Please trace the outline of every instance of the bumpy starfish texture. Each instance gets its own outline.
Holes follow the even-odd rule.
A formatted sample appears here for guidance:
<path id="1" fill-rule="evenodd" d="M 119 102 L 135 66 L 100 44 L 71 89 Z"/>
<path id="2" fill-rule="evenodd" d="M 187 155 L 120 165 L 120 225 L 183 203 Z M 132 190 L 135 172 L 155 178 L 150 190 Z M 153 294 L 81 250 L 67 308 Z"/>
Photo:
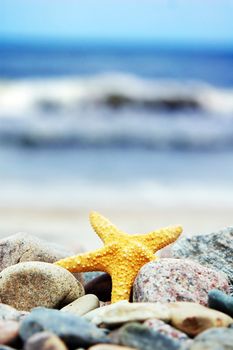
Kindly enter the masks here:
<path id="1" fill-rule="evenodd" d="M 96 212 L 90 213 L 90 221 L 93 228 L 104 244 L 104 247 L 94 251 L 63 259 L 54 263 L 72 272 L 103 271 L 111 275 L 112 281 L 112 303 L 122 300 L 129 300 L 131 288 L 138 272 L 143 265 L 148 262 L 156 259 L 155 252 L 173 242 L 178 238 L 182 231 L 182 227 L 178 226 L 165 228 L 145 234 L 140 234 L 130 235 L 120 230 L 108 220 Z"/>

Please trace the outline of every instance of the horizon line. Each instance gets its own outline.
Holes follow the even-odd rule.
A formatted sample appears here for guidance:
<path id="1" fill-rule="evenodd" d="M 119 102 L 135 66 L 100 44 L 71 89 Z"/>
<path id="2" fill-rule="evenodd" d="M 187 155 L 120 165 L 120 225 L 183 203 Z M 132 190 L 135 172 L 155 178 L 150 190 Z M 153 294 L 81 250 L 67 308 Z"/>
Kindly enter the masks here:
<path id="1" fill-rule="evenodd" d="M 202 41 L 196 40 L 177 40 L 159 39 L 145 39 L 141 38 L 137 39 L 127 38 L 116 38 L 112 39 L 104 37 L 96 37 L 64 38 L 47 37 L 45 38 L 38 36 L 34 37 L 30 36 L 19 37 L 13 36 L 0 36 L 0 44 L 24 45 L 26 44 L 34 46 L 38 45 L 43 46 L 50 45 L 51 44 L 55 46 L 71 46 L 88 45 L 93 46 L 97 44 L 107 46 L 120 46 L 125 47 L 126 45 L 133 46 L 152 46 L 160 48 L 183 48 L 204 49 L 202 48 L 211 49 L 229 49 L 233 50 L 233 41 L 218 41 L 206 40 Z"/>

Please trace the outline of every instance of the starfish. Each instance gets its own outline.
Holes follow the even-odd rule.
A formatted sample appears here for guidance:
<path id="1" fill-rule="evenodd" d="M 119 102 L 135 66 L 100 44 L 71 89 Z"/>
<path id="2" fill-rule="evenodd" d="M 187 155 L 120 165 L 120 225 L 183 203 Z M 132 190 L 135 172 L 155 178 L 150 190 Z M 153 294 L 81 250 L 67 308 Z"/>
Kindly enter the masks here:
<path id="1" fill-rule="evenodd" d="M 173 242 L 178 238 L 182 231 L 181 226 L 164 228 L 145 234 L 138 234 L 130 235 L 120 230 L 104 217 L 95 212 L 91 212 L 90 217 L 90 221 L 93 228 L 96 233 L 104 243 L 103 247 L 94 251 L 81 254 L 63 259 L 54 263 L 72 272 L 102 271 L 107 272 L 112 277 L 112 289 L 111 302 L 114 303 L 121 300 L 129 300 L 130 296 L 131 288 L 138 272 L 142 266 L 146 263 L 156 259 L 155 252 Z"/>

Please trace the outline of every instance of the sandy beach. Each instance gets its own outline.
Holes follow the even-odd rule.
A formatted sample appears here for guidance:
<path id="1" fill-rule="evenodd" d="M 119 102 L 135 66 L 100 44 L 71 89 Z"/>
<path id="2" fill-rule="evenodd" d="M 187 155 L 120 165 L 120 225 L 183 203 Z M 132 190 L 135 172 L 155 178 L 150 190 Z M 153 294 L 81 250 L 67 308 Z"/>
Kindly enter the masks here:
<path id="1" fill-rule="evenodd" d="M 26 207 L 22 208 L 16 207 L 12 208 L 0 207 L 0 237 L 2 238 L 21 231 L 55 242 L 72 249 L 79 250 L 81 246 L 85 250 L 95 249 L 101 246 L 101 242 L 92 229 L 90 225 L 88 216 L 91 209 L 97 210 L 108 218 L 120 228 L 129 233 L 144 233 L 165 226 L 180 224 L 184 227 L 183 235 L 192 235 L 202 233 L 210 233 L 227 226 L 232 226 L 233 208 L 227 207 L 218 207 L 213 208 L 209 207 L 196 207 L 144 208 L 140 207 L 118 208 L 106 207 L 99 205 L 95 208 L 72 209 L 58 208 L 38 208 Z"/>

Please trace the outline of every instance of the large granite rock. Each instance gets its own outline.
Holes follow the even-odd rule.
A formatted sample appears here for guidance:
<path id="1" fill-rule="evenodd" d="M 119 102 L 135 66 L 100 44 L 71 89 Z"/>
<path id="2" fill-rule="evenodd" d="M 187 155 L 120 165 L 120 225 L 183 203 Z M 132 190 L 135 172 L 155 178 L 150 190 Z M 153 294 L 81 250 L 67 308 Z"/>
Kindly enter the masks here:
<path id="1" fill-rule="evenodd" d="M 0 273 L 0 302 L 12 306 L 17 309 L 27 311 L 37 306 L 43 306 L 51 308 L 57 308 L 68 304 L 78 298 L 84 295 L 84 289 L 80 282 L 68 271 L 58 266 L 52 264 L 41 262 L 24 262 L 8 267 Z"/>
<path id="2" fill-rule="evenodd" d="M 212 234 L 194 236 L 190 238 L 184 238 L 179 240 L 175 242 L 171 248 L 171 256 L 175 258 L 188 258 L 196 261 L 203 265 L 225 273 L 228 277 L 231 284 L 233 285 L 233 258 L 232 260 L 233 252 L 233 227 L 229 227 L 221 230 L 215 233 L 210 233 Z"/>
<path id="3" fill-rule="evenodd" d="M 211 289 L 216 288 L 224 291 L 229 294 L 230 290 L 227 278 L 223 273 L 212 270 L 194 261 L 186 259 L 173 259 L 165 258 L 150 262 L 144 265 L 139 272 L 135 280 L 133 287 L 133 300 L 136 302 L 168 302 L 183 301 L 196 302 L 207 306 L 208 298 L 208 293 Z"/>

